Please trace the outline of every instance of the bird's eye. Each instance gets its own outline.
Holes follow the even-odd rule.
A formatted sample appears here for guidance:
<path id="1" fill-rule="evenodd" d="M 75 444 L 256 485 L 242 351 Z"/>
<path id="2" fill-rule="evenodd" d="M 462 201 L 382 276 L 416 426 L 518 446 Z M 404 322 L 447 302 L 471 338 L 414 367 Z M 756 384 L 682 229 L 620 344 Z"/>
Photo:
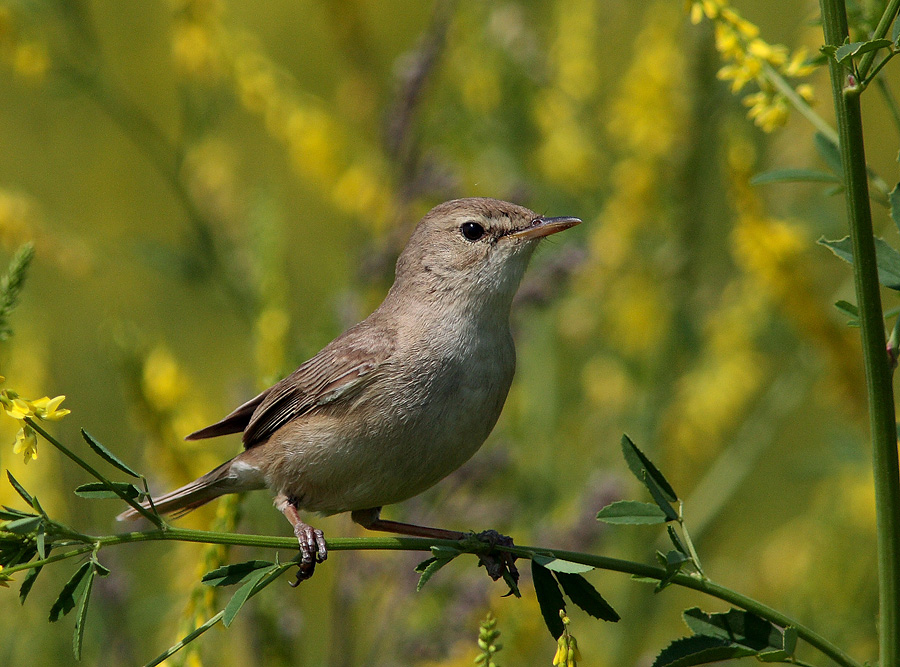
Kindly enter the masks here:
<path id="1" fill-rule="evenodd" d="M 476 241 L 482 237 L 485 233 L 484 229 L 480 224 L 470 221 L 462 224 L 460 230 L 464 237 L 470 241 Z"/>

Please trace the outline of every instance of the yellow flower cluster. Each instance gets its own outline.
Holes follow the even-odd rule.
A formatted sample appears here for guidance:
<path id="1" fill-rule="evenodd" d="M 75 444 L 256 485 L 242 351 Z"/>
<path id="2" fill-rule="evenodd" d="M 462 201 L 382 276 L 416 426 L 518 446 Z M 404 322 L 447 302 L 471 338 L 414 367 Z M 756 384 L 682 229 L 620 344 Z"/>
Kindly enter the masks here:
<path id="1" fill-rule="evenodd" d="M 597 163 L 599 159 L 592 136 L 593 131 L 586 121 L 596 89 L 596 82 L 601 80 L 595 68 L 602 59 L 596 48 L 601 42 L 597 29 L 600 11 L 595 0 L 566 0 L 556 4 L 556 25 L 554 41 L 551 47 L 551 82 L 547 89 L 535 97 L 533 115 L 543 136 L 536 155 L 538 169 L 550 180 L 562 187 L 570 190 L 593 186 L 598 174 Z"/>
<path id="2" fill-rule="evenodd" d="M 221 23 L 223 8 L 220 0 L 176 0 L 173 4 L 175 19 L 173 23 L 171 51 L 173 61 L 179 73 L 184 77 L 199 82 L 210 83 L 220 79 L 224 76 L 226 69 L 225 49 L 226 45 Z"/>
<path id="3" fill-rule="evenodd" d="M 262 118 L 268 132 L 286 146 L 292 164 L 298 175 L 320 190 L 341 211 L 367 221 L 377 228 L 385 227 L 392 217 L 393 203 L 387 169 L 376 156 L 368 155 L 349 162 L 345 156 L 347 143 L 343 126 L 314 97 L 297 92 L 293 79 L 268 58 L 252 38 L 234 33 L 223 22 L 223 8 L 220 0 L 176 0 L 172 42 L 173 61 L 183 77 L 208 83 L 225 82 L 233 87 L 238 100 L 247 111 Z"/>
<path id="4" fill-rule="evenodd" d="M 8 389 L 0 390 L 0 402 L 9 417 L 23 421 L 27 418 L 51 421 L 58 421 L 70 413 L 69 409 L 61 409 L 60 405 L 66 396 L 61 395 L 53 398 L 45 397 L 34 400 L 27 400 L 22 398 L 15 392 Z M 17 433 L 14 448 L 14 454 L 23 454 L 25 464 L 37 458 L 37 434 L 29 424 L 24 424 Z M 5 380 L 0 376 L 0 382 Z"/>
<path id="5" fill-rule="evenodd" d="M 628 357 L 638 359 L 659 345 L 668 330 L 668 302 L 660 276 L 666 270 L 656 264 L 656 258 L 666 254 L 653 252 L 668 241 L 667 230 L 660 224 L 666 219 L 661 210 L 659 184 L 670 168 L 670 156 L 677 147 L 686 109 L 685 97 L 678 83 L 684 64 L 674 34 L 678 11 L 662 1 L 647 12 L 648 21 L 634 40 L 640 47 L 627 71 L 622 75 L 622 89 L 609 97 L 614 100 L 608 114 L 607 134 L 613 144 L 622 147 L 623 155 L 613 167 L 610 179 L 613 188 L 589 237 L 589 258 L 581 277 L 575 284 L 575 300 L 566 305 L 565 332 L 574 337 L 584 338 L 601 328 L 612 346 L 624 352 Z M 597 301 L 606 304 L 602 310 L 596 308 Z"/>
<path id="6" fill-rule="evenodd" d="M 10 577 L 2 572 L 4 566 L 0 565 L 0 587 L 4 587 L 8 588 L 9 586 L 8 582 L 10 581 Z"/>
<path id="7" fill-rule="evenodd" d="M 732 255 L 739 268 L 756 283 L 756 287 L 781 310 L 802 337 L 808 339 L 813 347 L 821 352 L 828 364 L 828 370 L 834 382 L 831 388 L 839 392 L 841 406 L 862 413 L 866 408 L 857 388 L 862 380 L 859 367 L 855 362 L 856 335 L 846 327 L 839 326 L 830 315 L 830 296 L 818 294 L 813 278 L 815 271 L 809 252 L 811 245 L 801 226 L 766 216 L 756 190 L 749 185 L 749 179 L 756 169 L 752 145 L 739 141 L 730 148 L 728 157 L 731 174 L 732 199 L 739 217 L 732 233 Z"/>
<path id="8" fill-rule="evenodd" d="M 665 440 L 669 451 L 678 453 L 665 463 L 672 468 L 681 467 L 674 474 L 690 475 L 697 461 L 704 460 L 716 453 L 760 389 L 766 377 L 765 357 L 758 350 L 756 339 L 768 324 L 767 313 L 768 302 L 751 280 L 742 275 L 727 287 L 717 308 L 710 313 L 705 323 L 704 341 L 697 347 L 703 351 L 692 369 L 683 375 L 676 384 L 674 397 L 667 410 L 665 421 Z"/>
<path id="9" fill-rule="evenodd" d="M 558 640 L 558 647 L 552 663 L 553 667 L 577 667 L 577 663 L 581 658 L 576 639 L 569 631 L 570 620 L 563 610 L 560 610 L 560 616 L 563 623 L 563 631 Z"/>
<path id="10" fill-rule="evenodd" d="M 50 69 L 51 61 L 46 45 L 38 40 L 23 37 L 10 5 L 0 5 L 0 63 L 10 67 L 14 73 L 22 79 L 36 83 L 40 83 Z"/>
<path id="11" fill-rule="evenodd" d="M 759 90 L 743 97 L 743 103 L 749 107 L 748 117 L 767 133 L 784 125 L 789 115 L 789 99 L 776 85 L 775 76 L 792 88 L 798 97 L 808 104 L 814 100 L 813 89 L 809 84 L 798 84 L 795 80 L 808 76 L 816 67 L 807 63 L 807 51 L 802 48 L 791 54 L 786 46 L 769 44 L 759 37 L 759 28 L 739 15 L 729 4 L 727 0 L 688 0 L 687 5 L 693 23 L 697 24 L 705 17 L 715 23 L 715 41 L 717 50 L 725 64 L 718 72 L 719 79 L 730 81 L 732 93 L 738 94 L 749 82 L 755 82 Z"/>

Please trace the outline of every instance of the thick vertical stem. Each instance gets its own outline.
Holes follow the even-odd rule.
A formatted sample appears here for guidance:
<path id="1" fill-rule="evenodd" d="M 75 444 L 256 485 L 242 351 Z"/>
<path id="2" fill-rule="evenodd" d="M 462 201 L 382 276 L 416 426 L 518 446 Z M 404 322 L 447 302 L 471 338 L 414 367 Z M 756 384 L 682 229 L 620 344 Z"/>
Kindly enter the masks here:
<path id="1" fill-rule="evenodd" d="M 858 84 L 851 78 L 848 71 L 832 59 L 830 65 L 833 97 L 835 104 L 846 193 L 847 211 L 854 258 L 853 271 L 860 316 L 862 345 L 867 383 L 877 514 L 879 588 L 880 604 L 879 633 L 881 667 L 898 667 L 900 663 L 900 497 L 900 471 L 898 467 L 897 434 L 891 372 L 887 354 L 868 189 Z M 826 44 L 840 46 L 848 34 L 845 0 L 820 0 Z"/>

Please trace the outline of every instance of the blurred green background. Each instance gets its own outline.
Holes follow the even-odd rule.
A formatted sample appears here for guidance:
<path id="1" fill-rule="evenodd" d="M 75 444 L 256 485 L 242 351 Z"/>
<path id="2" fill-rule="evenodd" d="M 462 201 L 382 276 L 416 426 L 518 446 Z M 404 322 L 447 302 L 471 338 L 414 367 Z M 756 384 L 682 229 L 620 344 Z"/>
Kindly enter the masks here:
<path id="1" fill-rule="evenodd" d="M 543 244 L 526 278 L 513 316 L 520 367 L 502 418 L 483 450 L 460 471 L 420 497 L 386 510 L 385 517 L 462 530 L 496 528 L 520 542 L 652 561 L 660 531 L 600 525 L 593 515 L 613 499 L 644 498 L 622 463 L 618 441 L 625 431 L 660 465 L 682 497 L 707 575 L 797 617 L 862 660 L 875 657 L 874 514 L 857 335 L 832 303 L 853 297 L 849 270 L 814 240 L 843 236 L 843 201 L 821 184 L 749 186 L 752 175 L 776 167 L 824 168 L 807 121 L 793 113 L 784 128 L 764 134 L 716 74 L 721 66 L 709 20 L 693 25 L 682 2 L 615 0 L 377 2 L 370 0 L 175 0 L 136 3 L 77 0 L 0 1 L 0 240 L 4 261 L 25 241 L 34 239 L 38 253 L 0 363 L 7 386 L 27 397 L 64 394 L 72 414 L 53 429 L 75 447 L 82 427 L 147 475 L 156 492 L 184 484 L 238 450 L 237 437 L 186 444 L 183 435 L 220 417 L 286 373 L 376 306 L 391 282 L 394 261 L 414 223 L 434 204 L 457 196 L 508 198 L 544 214 L 581 216 L 586 224 Z M 229 630 L 213 629 L 169 665 L 469 665 L 477 653 L 477 627 L 489 609 L 500 621 L 500 665 L 549 665 L 556 650 L 526 581 L 523 599 L 506 598 L 468 558 L 453 562 L 416 594 L 418 554 L 340 552 L 297 590 L 279 581 L 250 602 Z M 223 606 L 196 581 L 219 562 L 272 557 L 258 550 L 216 551 L 197 545 L 147 544 L 104 550 L 100 559 L 114 574 L 97 582 L 85 640 L 85 664 L 142 665 Z M 724 611 L 722 603 L 671 587 L 660 594 L 623 576 L 599 572 L 588 576 L 624 618 L 609 626 L 572 609 L 572 631 L 589 666 L 647 665 L 669 640 L 687 633 L 679 614 L 688 605 Z M 71 617 L 49 626 L 46 612 L 73 567 L 47 567 L 24 608 L 12 588 L 0 595 L 0 664 L 71 664 Z M 11 450 L 18 422 L 0 421 L 0 460 L 55 516 L 88 533 L 114 532 L 117 502 L 78 500 L 70 490 L 88 479 L 44 443 L 28 467 Z M 770 42 L 816 52 L 821 41 L 815 2 L 747 0 L 735 7 Z M 235 519 L 238 531 L 290 535 L 289 526 L 261 492 L 240 504 L 204 508 L 181 521 L 194 528 Z M 864 96 L 870 163 L 888 182 L 896 181 L 897 130 L 876 93 Z M 809 75 L 818 114 L 832 118 L 826 70 Z M 330 537 L 361 534 L 346 515 L 315 521 Z M 898 238 L 884 207 L 876 207 L 876 226 L 895 246 Z M 4 483 L 0 504 L 21 505 Z M 863 17 L 885 3 L 860 3 Z"/>

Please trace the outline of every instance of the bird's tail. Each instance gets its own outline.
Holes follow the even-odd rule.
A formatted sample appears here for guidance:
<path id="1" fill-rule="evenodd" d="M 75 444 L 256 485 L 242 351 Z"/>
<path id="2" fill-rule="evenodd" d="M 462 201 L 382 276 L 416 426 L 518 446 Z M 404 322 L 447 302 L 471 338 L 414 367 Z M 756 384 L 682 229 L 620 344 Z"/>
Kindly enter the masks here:
<path id="1" fill-rule="evenodd" d="M 150 511 L 154 510 L 160 514 L 170 514 L 177 518 L 222 495 L 264 488 L 265 482 L 261 471 L 236 458 L 221 465 L 194 481 L 180 488 L 152 500 L 152 507 L 149 500 L 142 502 L 142 506 Z M 130 508 L 116 517 L 120 521 L 137 519 L 141 516 L 135 509 Z"/>

